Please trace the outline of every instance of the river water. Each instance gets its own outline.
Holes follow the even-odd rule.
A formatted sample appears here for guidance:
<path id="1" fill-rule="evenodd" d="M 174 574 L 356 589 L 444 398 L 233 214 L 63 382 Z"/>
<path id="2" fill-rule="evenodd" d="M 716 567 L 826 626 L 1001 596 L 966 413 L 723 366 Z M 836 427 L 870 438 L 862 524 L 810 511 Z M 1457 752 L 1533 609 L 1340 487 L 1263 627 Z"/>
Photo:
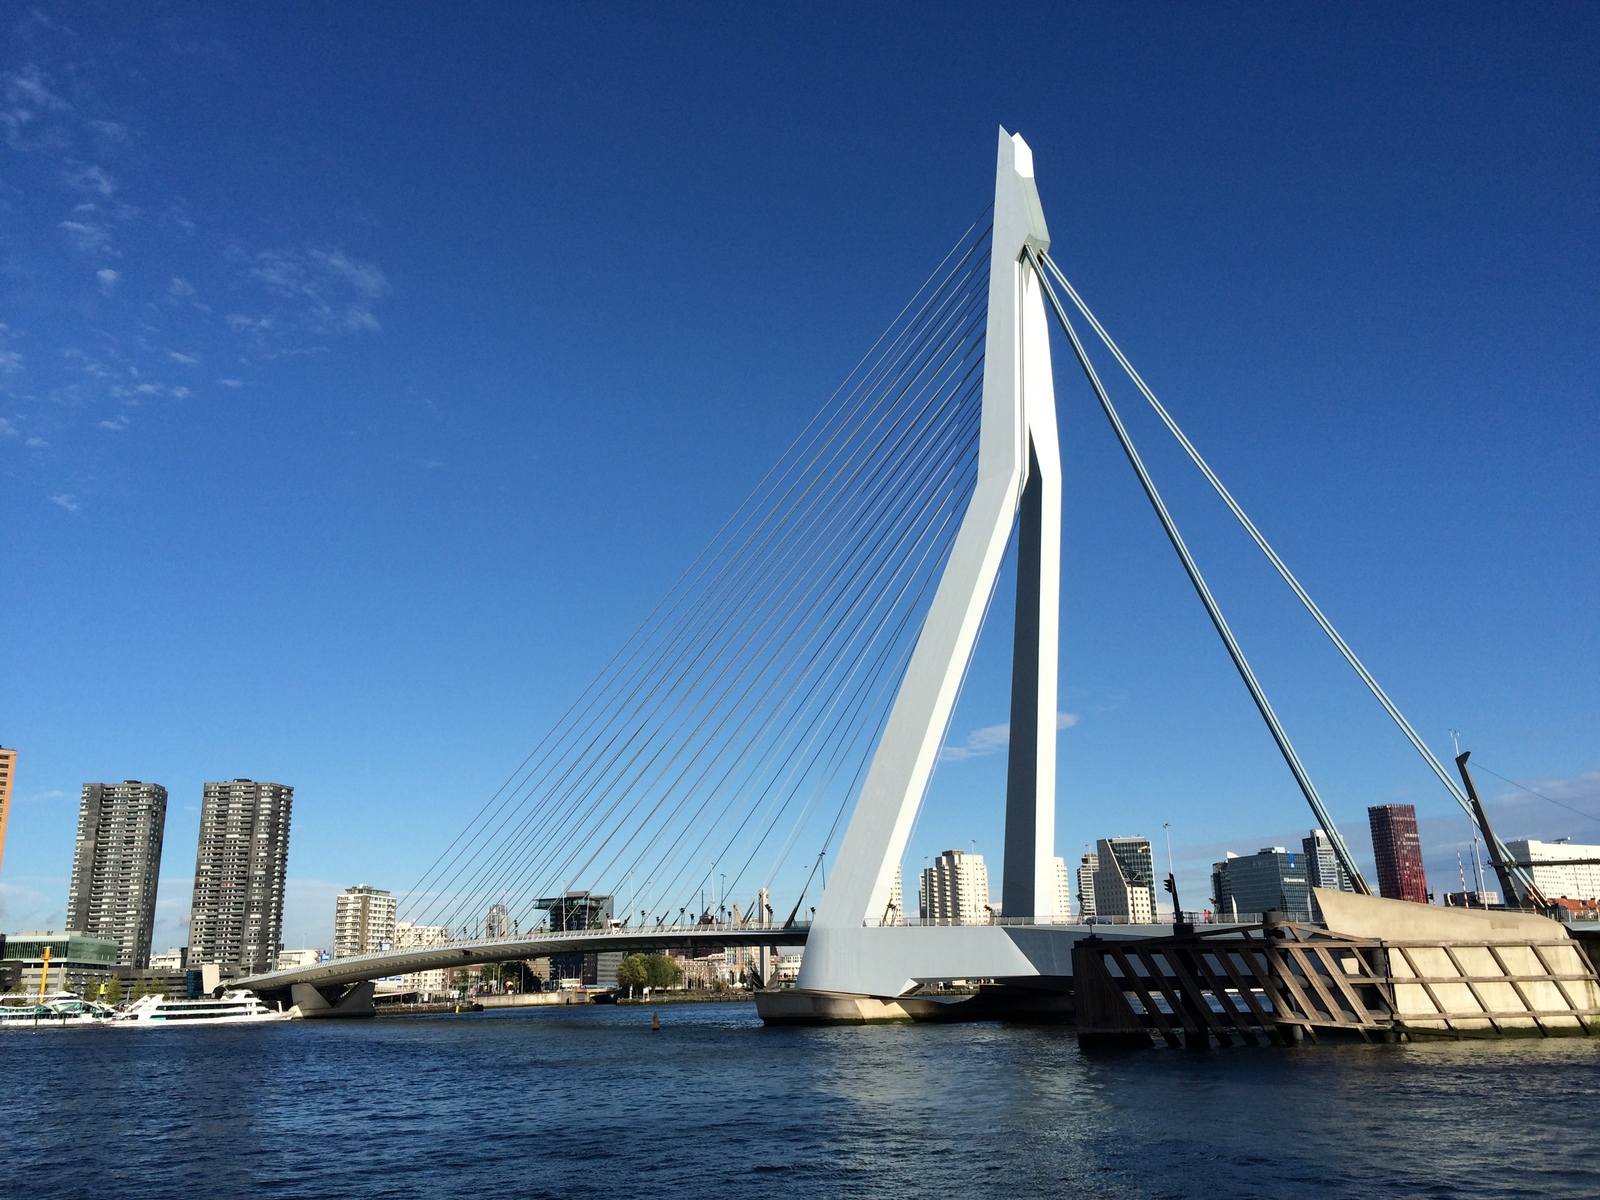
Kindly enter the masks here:
<path id="1" fill-rule="evenodd" d="M 763 1029 L 749 1003 L 663 1006 L 659 1033 L 647 1008 L 607 1007 L 206 1029 L 95 1029 L 0 1033 L 0 1196 L 539 1197 L 1081 1196 L 1108 1197 L 1600 1196 L 1600 1039 L 1142 1052 L 1086 1057 L 1069 1029 L 977 1025 Z"/>

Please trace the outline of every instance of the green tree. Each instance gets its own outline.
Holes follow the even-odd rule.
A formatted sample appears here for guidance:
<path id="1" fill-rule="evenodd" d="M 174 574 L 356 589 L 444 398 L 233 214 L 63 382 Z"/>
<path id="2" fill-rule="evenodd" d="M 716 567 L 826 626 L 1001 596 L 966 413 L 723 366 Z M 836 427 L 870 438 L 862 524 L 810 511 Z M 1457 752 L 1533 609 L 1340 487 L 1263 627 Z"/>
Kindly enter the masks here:
<path id="1" fill-rule="evenodd" d="M 121 1002 L 123 991 L 120 978 L 113 974 L 105 986 L 104 1001 L 107 1005 L 114 1006 Z"/>
<path id="2" fill-rule="evenodd" d="M 676 987 L 680 984 L 682 977 L 681 969 L 675 960 L 664 954 L 655 954 L 647 957 L 648 985 L 653 989 L 664 989 Z"/>
<path id="3" fill-rule="evenodd" d="M 683 975 L 677 963 L 667 955 L 637 953 L 628 956 L 619 964 L 617 974 L 618 986 L 632 992 L 648 987 L 654 989 L 666 989 L 678 986 Z"/>
<path id="4" fill-rule="evenodd" d="M 642 953 L 635 953 L 624 958 L 617 968 L 617 980 L 619 988 L 626 990 L 630 995 L 649 984 L 649 956 Z"/>

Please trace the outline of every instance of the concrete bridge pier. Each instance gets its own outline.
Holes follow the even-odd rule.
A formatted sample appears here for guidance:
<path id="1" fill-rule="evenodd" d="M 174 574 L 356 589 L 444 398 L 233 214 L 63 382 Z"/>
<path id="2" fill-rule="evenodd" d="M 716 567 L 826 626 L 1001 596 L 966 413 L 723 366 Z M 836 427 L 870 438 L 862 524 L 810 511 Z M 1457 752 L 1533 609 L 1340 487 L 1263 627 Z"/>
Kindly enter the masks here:
<path id="1" fill-rule="evenodd" d="M 290 1010 L 291 1016 L 304 1019 L 339 1018 L 370 1018 L 376 1015 L 374 1001 L 375 981 L 367 980 L 351 985 L 337 985 L 321 989 L 307 983 L 294 983 L 290 989 L 293 1006 Z"/>

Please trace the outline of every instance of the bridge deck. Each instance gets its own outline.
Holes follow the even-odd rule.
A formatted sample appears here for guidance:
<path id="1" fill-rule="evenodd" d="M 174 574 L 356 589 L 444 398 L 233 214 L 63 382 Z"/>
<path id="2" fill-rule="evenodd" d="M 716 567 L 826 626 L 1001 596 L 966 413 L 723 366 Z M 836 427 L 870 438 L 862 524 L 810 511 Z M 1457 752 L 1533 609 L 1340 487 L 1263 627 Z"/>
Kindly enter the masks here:
<path id="1" fill-rule="evenodd" d="M 408 973 L 528 959 L 560 954 L 607 952 L 635 953 L 699 947 L 800 946 L 805 944 L 810 926 L 799 923 L 786 928 L 764 928 L 721 925 L 708 925 L 559 932 L 509 938 L 452 941 L 432 946 L 349 957 L 290 970 L 270 972 L 228 982 L 233 986 L 262 992 L 282 990 L 301 983 L 319 987 L 346 985 Z"/>

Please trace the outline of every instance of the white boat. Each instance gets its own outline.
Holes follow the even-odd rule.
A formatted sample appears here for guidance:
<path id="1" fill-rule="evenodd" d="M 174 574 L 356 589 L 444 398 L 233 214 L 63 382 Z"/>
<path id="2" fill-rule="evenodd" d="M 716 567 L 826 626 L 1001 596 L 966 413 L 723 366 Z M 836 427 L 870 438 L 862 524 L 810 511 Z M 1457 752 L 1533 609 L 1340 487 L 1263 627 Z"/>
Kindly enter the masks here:
<path id="1" fill-rule="evenodd" d="M 43 1028 L 76 1027 L 105 1024 L 113 1018 L 115 1012 L 111 1008 L 88 1001 L 71 992 L 57 992 L 42 998 L 15 994 L 0 996 L 0 1028 Z"/>
<path id="2" fill-rule="evenodd" d="M 270 1008 L 249 990 L 227 990 L 219 998 L 179 999 L 150 995 L 141 997 L 116 1016 L 115 1023 L 119 1025 L 207 1025 L 257 1023 L 288 1020 L 288 1013 Z"/>

